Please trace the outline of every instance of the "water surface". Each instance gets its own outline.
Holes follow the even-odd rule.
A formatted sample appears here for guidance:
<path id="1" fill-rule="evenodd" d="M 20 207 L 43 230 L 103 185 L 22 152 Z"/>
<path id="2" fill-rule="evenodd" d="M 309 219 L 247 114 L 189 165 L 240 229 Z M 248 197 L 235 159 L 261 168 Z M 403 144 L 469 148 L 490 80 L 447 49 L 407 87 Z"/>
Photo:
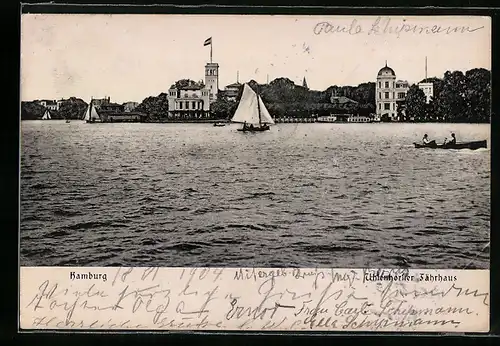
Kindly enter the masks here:
<path id="1" fill-rule="evenodd" d="M 215 128 L 209 124 L 87 124 L 80 121 L 22 121 L 21 159 L 21 266 L 189 266 L 334 267 L 489 268 L 489 253 L 482 248 L 489 242 L 490 194 L 490 151 L 414 149 L 412 142 L 419 141 L 425 132 L 439 143 L 454 130 L 459 141 L 490 138 L 490 125 L 458 124 L 279 124 L 265 133 L 243 133 L 236 131 L 236 125 Z"/>

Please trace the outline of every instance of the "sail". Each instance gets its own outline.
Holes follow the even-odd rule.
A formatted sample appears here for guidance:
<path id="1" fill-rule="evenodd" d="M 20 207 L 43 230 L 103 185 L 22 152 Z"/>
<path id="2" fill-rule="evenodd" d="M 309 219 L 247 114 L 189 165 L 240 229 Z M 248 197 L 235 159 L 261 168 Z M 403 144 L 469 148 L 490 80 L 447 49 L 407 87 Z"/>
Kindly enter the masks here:
<path id="1" fill-rule="evenodd" d="M 100 118 L 94 105 L 92 104 L 93 105 L 89 105 L 85 113 L 83 120 L 87 120 L 85 121 L 92 120 L 96 121 L 100 120 Z"/>
<path id="2" fill-rule="evenodd" d="M 255 92 L 247 85 L 249 84 L 244 84 L 244 88 L 239 104 L 233 117 L 231 120 L 233 122 L 240 123 L 255 124 L 259 124 L 259 114 L 257 102 L 257 96 Z"/>
<path id="3" fill-rule="evenodd" d="M 47 109 L 44 114 L 42 118 L 42 120 L 50 120 L 51 118 L 49 110 Z"/>
<path id="4" fill-rule="evenodd" d="M 264 104 L 261 97 L 259 95 L 258 97 L 258 101 L 260 106 L 261 118 L 261 123 L 266 124 L 274 124 L 274 121 L 271 116 Z"/>

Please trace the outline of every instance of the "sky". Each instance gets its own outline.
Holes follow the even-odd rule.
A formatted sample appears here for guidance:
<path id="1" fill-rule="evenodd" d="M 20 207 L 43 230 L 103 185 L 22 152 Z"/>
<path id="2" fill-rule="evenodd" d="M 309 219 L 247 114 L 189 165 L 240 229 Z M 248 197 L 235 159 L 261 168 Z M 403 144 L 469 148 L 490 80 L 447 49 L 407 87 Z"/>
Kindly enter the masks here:
<path id="1" fill-rule="evenodd" d="M 59 14 L 23 14 L 21 21 L 21 100 L 66 98 L 76 96 L 86 100 L 108 96 L 115 102 L 140 101 L 167 91 L 173 82 L 184 78 L 204 80 L 204 66 L 210 59 L 210 46 L 203 46 L 205 39 L 212 37 L 213 62 L 219 63 L 219 88 L 236 81 L 238 70 L 240 83 L 253 79 L 260 83 L 280 77 L 286 77 L 301 85 L 304 76 L 311 90 L 324 90 L 332 85 L 354 85 L 375 80 L 378 72 L 386 63 L 395 70 L 398 79 L 417 82 L 425 77 L 425 57 L 427 57 L 427 75 L 441 77 L 448 70 L 466 71 L 473 68 L 491 69 L 491 22 L 489 17 L 448 17 L 440 16 L 412 17 L 343 16 L 153 15 Z"/>

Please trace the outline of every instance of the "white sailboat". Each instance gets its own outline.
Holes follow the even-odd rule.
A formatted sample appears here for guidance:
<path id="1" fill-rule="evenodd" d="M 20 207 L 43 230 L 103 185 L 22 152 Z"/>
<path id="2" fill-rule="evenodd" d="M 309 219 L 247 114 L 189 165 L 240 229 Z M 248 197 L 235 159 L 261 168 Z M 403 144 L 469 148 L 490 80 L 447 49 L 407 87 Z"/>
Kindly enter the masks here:
<path id="1" fill-rule="evenodd" d="M 237 130 L 239 131 L 246 131 L 253 132 L 269 130 L 269 125 L 275 124 L 275 123 L 260 96 L 256 94 L 248 84 L 244 84 L 243 92 L 239 103 L 235 113 L 230 122 L 239 123 L 243 123 L 243 128 Z"/>
<path id="2" fill-rule="evenodd" d="M 49 109 L 46 109 L 44 115 L 43 114 L 42 120 L 48 120 L 52 119 L 51 116 Z"/>
<path id="3" fill-rule="evenodd" d="M 84 115 L 83 120 L 87 122 L 88 123 L 101 122 L 101 119 L 97 111 L 95 106 L 93 105 L 93 101 L 92 99 Z"/>

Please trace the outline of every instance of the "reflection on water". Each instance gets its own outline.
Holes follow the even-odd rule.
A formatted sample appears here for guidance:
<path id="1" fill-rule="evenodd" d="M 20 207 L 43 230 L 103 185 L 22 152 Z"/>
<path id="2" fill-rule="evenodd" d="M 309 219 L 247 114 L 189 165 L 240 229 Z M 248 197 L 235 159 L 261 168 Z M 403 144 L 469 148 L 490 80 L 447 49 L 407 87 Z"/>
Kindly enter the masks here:
<path id="1" fill-rule="evenodd" d="M 236 131 L 236 126 L 214 127 L 209 124 L 89 124 L 75 121 L 68 124 L 63 121 L 22 121 L 21 191 L 21 265 L 138 266 L 294 266 L 452 268 L 489 268 L 489 253 L 482 250 L 489 239 L 490 195 L 490 151 L 415 149 L 412 144 L 426 133 L 439 142 L 453 130 L 460 141 L 489 138 L 490 125 L 448 124 L 278 124 L 266 133 L 243 133 Z"/>

